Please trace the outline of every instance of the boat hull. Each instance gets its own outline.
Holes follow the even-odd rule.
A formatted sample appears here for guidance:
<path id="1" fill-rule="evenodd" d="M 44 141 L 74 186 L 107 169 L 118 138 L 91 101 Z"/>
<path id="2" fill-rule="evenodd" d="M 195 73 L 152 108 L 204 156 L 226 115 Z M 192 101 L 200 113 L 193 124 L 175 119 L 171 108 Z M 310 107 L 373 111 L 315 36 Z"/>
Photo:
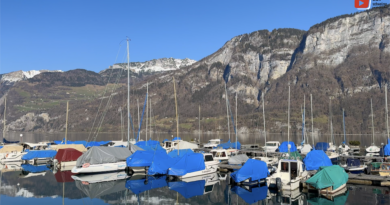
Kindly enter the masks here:
<path id="1" fill-rule="evenodd" d="M 98 164 L 90 165 L 90 166 L 86 168 L 80 167 L 82 168 L 79 168 L 75 166 L 71 171 L 71 172 L 76 174 L 87 173 L 91 173 L 108 172 L 125 170 L 126 166 L 126 162 L 124 161 L 121 162 L 113 163 Z"/>
<path id="2" fill-rule="evenodd" d="M 210 174 L 216 172 L 217 172 L 218 166 L 219 163 L 214 161 L 214 163 L 212 163 L 206 164 L 205 168 L 204 170 L 188 173 L 184 175 L 179 177 L 181 179 L 189 178 L 190 177 L 194 177 L 202 175 Z"/>

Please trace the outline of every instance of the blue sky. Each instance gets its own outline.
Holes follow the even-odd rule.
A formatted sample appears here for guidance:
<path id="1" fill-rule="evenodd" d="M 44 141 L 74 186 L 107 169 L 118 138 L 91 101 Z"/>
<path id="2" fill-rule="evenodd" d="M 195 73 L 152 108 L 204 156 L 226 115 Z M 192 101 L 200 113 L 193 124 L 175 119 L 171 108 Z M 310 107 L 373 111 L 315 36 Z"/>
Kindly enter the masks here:
<path id="1" fill-rule="evenodd" d="M 130 61 L 144 61 L 166 57 L 200 59 L 218 50 L 225 42 L 238 35 L 264 29 L 272 30 L 278 28 L 294 28 L 307 30 L 313 25 L 335 16 L 353 13 L 357 11 L 354 7 L 354 0 L 329 0 L 325 1 L 297 0 L 272 1 L 256 0 L 233 1 L 227 0 L 145 0 L 141 1 L 125 0 L 55 0 L 0 0 L 0 41 L 0 73 L 6 73 L 19 70 L 67 70 L 82 68 L 98 72 L 117 62 L 122 62 L 122 55 L 115 61 L 119 48 L 124 52 L 125 43 L 120 44 L 128 35 L 131 39 L 130 48 Z"/>

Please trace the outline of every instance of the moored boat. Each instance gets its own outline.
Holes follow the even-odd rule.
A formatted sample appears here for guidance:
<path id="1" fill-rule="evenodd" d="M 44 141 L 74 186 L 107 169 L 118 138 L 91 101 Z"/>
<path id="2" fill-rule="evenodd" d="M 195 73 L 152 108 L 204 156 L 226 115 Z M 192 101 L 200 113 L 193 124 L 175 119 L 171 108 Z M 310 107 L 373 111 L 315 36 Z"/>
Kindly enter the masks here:
<path id="1" fill-rule="evenodd" d="M 217 171 L 219 162 L 214 161 L 213 157 L 211 154 L 207 153 L 194 153 L 190 154 L 187 154 L 180 158 L 180 160 L 176 162 L 173 166 L 169 168 L 168 173 L 169 176 L 181 179 L 203 175 L 216 172 Z"/>
<path id="2" fill-rule="evenodd" d="M 344 189 L 348 180 L 348 175 L 343 168 L 338 165 L 331 165 L 333 166 L 321 167 L 320 170 L 316 174 L 306 181 L 306 184 L 308 184 L 308 189 L 311 190 L 318 190 L 319 192 L 320 193 L 324 195 L 329 194 L 337 195 L 338 194 L 342 194 L 346 191 Z"/>

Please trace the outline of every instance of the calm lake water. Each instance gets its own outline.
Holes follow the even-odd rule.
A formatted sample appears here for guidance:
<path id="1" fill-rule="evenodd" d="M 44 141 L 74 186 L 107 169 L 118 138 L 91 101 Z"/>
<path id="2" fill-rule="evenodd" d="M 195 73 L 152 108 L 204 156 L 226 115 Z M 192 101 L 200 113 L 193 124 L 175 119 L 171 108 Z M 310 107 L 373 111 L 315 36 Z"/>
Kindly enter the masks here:
<path id="1" fill-rule="evenodd" d="M 55 173 L 44 166 L 36 167 L 28 167 L 17 164 L 2 165 L 0 196 L 0 205 L 35 204 L 131 204 L 247 204 L 251 203 L 258 204 L 297 204 L 301 205 L 312 204 L 390 204 L 390 187 L 358 186 L 348 185 L 348 191 L 343 195 L 336 198 L 332 201 L 312 193 L 308 194 L 303 193 L 298 190 L 292 193 L 279 193 L 269 190 L 266 186 L 260 187 L 230 187 L 227 174 L 220 174 L 206 175 L 187 182 L 168 182 L 163 178 L 157 178 L 141 176 L 128 177 L 124 179 L 93 183 L 86 181 L 73 181 L 70 171 Z M 64 133 L 24 133 L 22 140 L 26 142 L 36 142 L 48 140 L 60 140 L 64 137 Z M 255 143 L 264 144 L 264 137 L 251 134 L 249 135 L 240 135 L 239 140 L 242 144 Z M 121 135 L 116 133 L 102 133 L 94 140 L 121 140 Z M 88 134 L 81 133 L 68 133 L 68 140 L 88 140 Z M 201 135 L 202 142 L 215 138 L 228 139 L 228 135 L 205 135 Z M 167 134 L 158 133 L 151 136 L 153 140 L 161 140 L 172 137 Z M 8 140 L 20 140 L 20 133 L 12 132 L 6 135 Z M 279 135 L 272 135 L 267 139 L 284 141 L 285 136 Z M 195 134 L 185 134 L 181 137 L 188 140 L 199 136 Z M 111 173 L 110 176 L 124 176 L 124 173 Z M 326 136 L 322 136 L 319 140 L 326 141 Z M 109 178 L 106 176 L 99 176 L 99 179 Z M 297 144 L 300 139 L 296 137 L 295 141 Z M 144 133 L 141 138 L 145 139 Z"/>

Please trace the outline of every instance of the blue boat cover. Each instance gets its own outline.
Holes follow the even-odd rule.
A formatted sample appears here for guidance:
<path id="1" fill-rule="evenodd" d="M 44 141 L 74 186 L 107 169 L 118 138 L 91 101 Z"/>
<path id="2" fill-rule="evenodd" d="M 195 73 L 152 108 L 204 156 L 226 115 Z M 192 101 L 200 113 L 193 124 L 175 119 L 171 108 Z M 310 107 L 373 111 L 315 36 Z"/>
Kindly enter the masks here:
<path id="1" fill-rule="evenodd" d="M 255 203 L 255 202 L 263 200 L 267 197 L 268 187 L 266 186 L 257 187 L 253 187 L 252 186 L 251 191 L 249 191 L 239 186 L 233 186 L 231 190 L 243 199 L 246 203 L 251 204 Z"/>
<path id="2" fill-rule="evenodd" d="M 218 145 L 217 148 L 222 147 L 220 148 L 226 149 L 231 148 L 235 149 L 239 149 L 241 148 L 241 144 L 239 142 L 235 143 L 237 142 L 230 142 L 230 139 L 228 142 L 224 143 Z M 237 144 L 237 148 L 236 146 Z"/>
<path id="3" fill-rule="evenodd" d="M 18 141 L 9 141 L 4 138 L 3 139 L 3 143 L 7 144 L 18 143 L 20 142 Z"/>
<path id="4" fill-rule="evenodd" d="M 180 157 L 181 157 L 188 153 L 195 153 L 190 149 L 179 149 L 179 153 L 178 150 L 174 150 L 168 153 L 169 156 L 173 158 Z"/>
<path id="5" fill-rule="evenodd" d="M 192 154 L 187 154 L 182 157 L 172 166 L 170 168 L 168 172 L 168 175 L 181 176 L 185 175 L 185 174 L 197 171 L 200 171 L 205 169 L 205 164 L 203 154 L 197 153 L 190 153 Z"/>
<path id="6" fill-rule="evenodd" d="M 99 141 L 101 142 L 94 141 L 90 141 L 92 142 L 89 142 L 84 146 L 88 148 L 88 147 L 99 146 L 105 145 L 111 142 L 112 141 Z"/>
<path id="7" fill-rule="evenodd" d="M 390 139 L 388 139 L 388 143 L 384 148 L 384 155 L 386 156 L 390 156 Z"/>
<path id="8" fill-rule="evenodd" d="M 288 144 L 292 145 L 291 146 L 290 148 L 290 152 L 294 152 L 298 150 L 297 149 L 294 142 L 290 141 L 289 142 L 285 141 L 278 147 L 280 153 L 281 152 L 288 152 Z"/>
<path id="9" fill-rule="evenodd" d="M 126 159 L 126 163 L 128 167 L 140 167 L 149 166 L 151 165 L 153 160 L 156 155 L 160 155 L 163 154 L 167 155 L 165 151 L 166 150 L 159 150 L 155 151 L 151 150 L 143 151 L 139 150 L 135 152 L 135 153 L 131 155 Z"/>
<path id="10" fill-rule="evenodd" d="M 161 142 L 165 143 L 165 142 L 170 140 L 166 139 L 165 139 Z"/>
<path id="11" fill-rule="evenodd" d="M 162 146 L 158 143 L 159 144 L 149 145 L 150 144 L 146 145 L 137 145 L 138 147 L 144 150 L 154 151 L 157 150 L 164 150 L 165 152 L 165 149 L 161 147 Z M 142 140 L 141 142 L 143 142 Z"/>
<path id="12" fill-rule="evenodd" d="M 21 158 L 23 160 L 29 160 L 37 158 L 54 158 L 57 153 L 57 151 L 53 150 L 34 150 L 30 151 Z"/>
<path id="13" fill-rule="evenodd" d="M 357 159 L 348 158 L 346 162 L 347 166 L 350 167 L 360 166 L 360 161 L 361 160 Z"/>
<path id="14" fill-rule="evenodd" d="M 315 147 L 315 150 L 323 150 L 325 152 L 327 151 L 329 147 L 329 143 L 325 142 L 318 142 Z"/>
<path id="15" fill-rule="evenodd" d="M 72 141 L 68 140 L 67 142 L 66 140 L 67 144 L 81 144 L 85 146 L 85 147 L 87 146 L 87 142 L 85 141 Z M 54 141 L 54 143 L 59 144 L 65 144 L 65 139 L 61 140 L 63 141 Z"/>
<path id="16" fill-rule="evenodd" d="M 160 145 L 160 143 L 161 142 L 152 140 L 148 140 L 146 141 L 139 141 L 134 145 L 141 146 L 147 146 Z"/>
<path id="17" fill-rule="evenodd" d="M 250 181 L 255 181 L 266 178 L 270 174 L 268 170 L 267 164 L 263 161 L 252 159 L 248 159 L 244 165 L 239 170 L 232 173 L 231 172 L 231 176 L 236 183 L 238 183 L 250 178 L 252 180 Z"/>
<path id="18" fill-rule="evenodd" d="M 147 177 L 147 181 L 146 179 L 132 180 L 131 179 L 126 181 L 126 183 L 125 187 L 131 191 L 135 194 L 139 194 L 146 191 L 167 186 L 166 176 L 162 176 L 160 177 Z"/>
<path id="19" fill-rule="evenodd" d="M 2 146 L 0 146 L 0 149 L 4 147 Z"/>
<path id="20" fill-rule="evenodd" d="M 176 191 L 182 195 L 184 197 L 188 199 L 189 198 L 196 196 L 203 195 L 204 193 L 205 186 L 206 182 L 205 180 L 198 180 L 200 181 L 188 182 L 189 183 L 181 181 L 171 182 L 168 183 L 169 189 Z"/>
<path id="21" fill-rule="evenodd" d="M 304 163 L 306 167 L 306 170 L 310 171 L 313 170 L 317 170 L 322 166 L 332 166 L 332 162 L 331 161 L 324 151 L 320 150 L 313 150 L 309 152 L 303 160 Z"/>
<path id="22" fill-rule="evenodd" d="M 36 166 L 29 164 L 23 164 L 21 165 L 23 170 L 26 171 L 33 173 L 37 173 L 42 172 L 49 170 L 49 168 L 45 165 Z"/>
<path id="23" fill-rule="evenodd" d="M 172 141 L 181 140 L 183 140 L 179 137 L 174 137 Z"/>

